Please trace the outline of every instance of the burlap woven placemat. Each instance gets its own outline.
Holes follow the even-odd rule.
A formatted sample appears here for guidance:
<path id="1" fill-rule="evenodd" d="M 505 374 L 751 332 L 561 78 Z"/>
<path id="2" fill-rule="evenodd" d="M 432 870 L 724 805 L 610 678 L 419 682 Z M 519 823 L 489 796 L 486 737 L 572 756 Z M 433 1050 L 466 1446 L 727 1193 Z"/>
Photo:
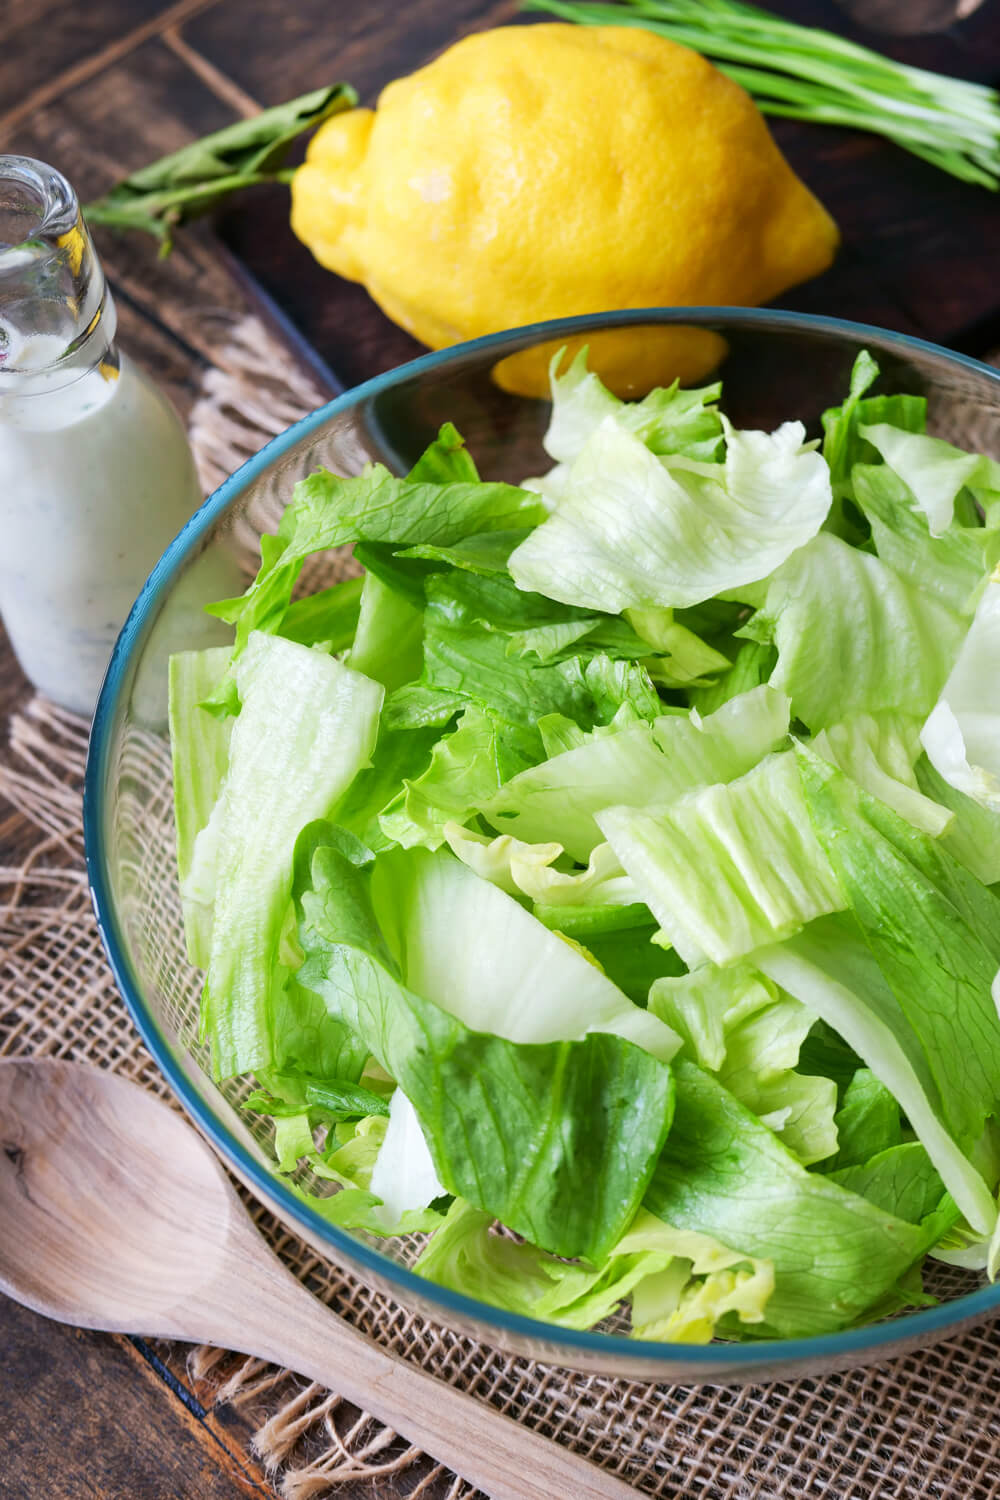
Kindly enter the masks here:
<path id="1" fill-rule="evenodd" d="M 886 1365 L 827 1378 L 741 1390 L 654 1385 L 579 1375 L 512 1357 L 419 1319 L 321 1259 L 258 1209 L 261 1231 L 309 1287 L 367 1335 L 428 1371 L 567 1444 L 662 1500 L 763 1500 L 778 1496 L 855 1500 L 909 1500 L 926 1496 L 984 1500 L 1000 1495 L 1000 1323 Z M 22 816 L 18 858 L 0 866 L 0 1054 L 70 1058 L 113 1069 L 162 1094 L 166 1088 L 132 1026 L 106 966 L 90 905 L 83 865 L 80 797 L 88 731 L 82 722 L 36 697 L 9 724 L 9 744 L 0 761 L 0 799 Z M 288 1500 L 319 1500 L 349 1481 L 369 1480 L 373 1498 L 423 1494 L 429 1500 L 473 1500 L 477 1492 L 332 1392 L 256 1361 L 202 1348 L 191 1356 L 194 1373 L 213 1388 L 216 1400 L 247 1405 L 261 1421 L 253 1443 Z M 234 327 L 192 415 L 191 432 L 206 490 L 321 397 L 258 323 L 250 318 Z"/>

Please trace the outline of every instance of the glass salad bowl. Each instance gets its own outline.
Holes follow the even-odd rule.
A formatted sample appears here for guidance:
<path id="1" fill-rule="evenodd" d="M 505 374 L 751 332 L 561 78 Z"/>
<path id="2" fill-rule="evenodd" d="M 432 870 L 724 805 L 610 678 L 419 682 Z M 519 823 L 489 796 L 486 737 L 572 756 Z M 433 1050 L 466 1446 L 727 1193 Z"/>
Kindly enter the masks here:
<path id="1" fill-rule="evenodd" d="M 1000 1309 L 1000 1289 L 979 1274 L 928 1261 L 926 1284 L 938 1302 L 874 1324 L 795 1340 L 698 1344 L 639 1342 L 612 1323 L 584 1333 L 504 1311 L 431 1283 L 413 1272 L 413 1238 L 381 1239 L 336 1227 L 321 1216 L 277 1170 L 269 1144 L 270 1122 L 240 1110 L 247 1083 L 215 1083 L 196 1029 L 201 977 L 186 957 L 175 863 L 171 763 L 167 731 L 167 663 L 171 652 L 226 642 L 228 630 L 202 611 L 205 603 L 241 592 L 256 569 L 259 535 L 274 530 L 296 482 L 320 466 L 350 477 L 374 459 L 402 475 L 447 421 L 456 424 L 485 479 L 517 482 L 550 466 L 541 446 L 550 406 L 502 390 L 504 374 L 525 350 L 582 343 L 615 348 L 619 371 L 648 369 L 649 352 L 710 350 L 723 386 L 722 407 L 737 427 L 770 429 L 797 418 L 817 437 L 821 411 L 844 400 L 856 354 L 867 348 L 882 368 L 880 392 L 926 396 L 929 431 L 962 447 L 1000 457 L 1000 374 L 980 363 L 909 337 L 847 322 L 780 311 L 708 308 L 595 314 L 507 332 L 425 356 L 349 391 L 290 427 L 227 480 L 204 504 L 164 553 L 137 600 L 116 645 L 96 712 L 86 779 L 85 822 L 90 881 L 107 954 L 133 1019 L 176 1096 L 237 1177 L 288 1227 L 320 1253 L 438 1323 L 540 1360 L 609 1375 L 681 1382 L 744 1383 L 800 1377 L 886 1358 L 949 1335 Z M 345 558 L 323 553 L 310 561 L 304 590 L 320 589 L 344 575 Z"/>

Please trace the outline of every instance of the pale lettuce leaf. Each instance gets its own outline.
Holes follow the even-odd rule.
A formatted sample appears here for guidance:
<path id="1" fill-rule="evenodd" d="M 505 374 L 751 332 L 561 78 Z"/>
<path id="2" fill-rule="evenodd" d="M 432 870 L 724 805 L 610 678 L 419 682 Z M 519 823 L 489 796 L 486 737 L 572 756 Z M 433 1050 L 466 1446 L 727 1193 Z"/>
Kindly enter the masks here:
<path id="1" fill-rule="evenodd" d="M 940 837 L 954 822 L 954 813 L 920 791 L 914 767 L 920 756 L 920 721 L 909 716 L 892 712 L 875 715 L 862 713 L 822 731 L 811 740 L 811 749 L 824 760 L 842 770 L 861 786 L 922 831 L 933 837 Z"/>
<path id="2" fill-rule="evenodd" d="M 939 697 L 919 735 L 931 763 L 947 783 L 994 813 L 1000 813 L 1000 578 L 994 573 L 977 608 L 973 621 Z"/>
<path id="3" fill-rule="evenodd" d="M 836 1084 L 828 1078 L 796 1072 L 801 1047 L 816 1019 L 800 1002 L 784 994 L 750 964 L 742 963 L 725 970 L 706 965 L 680 977 L 659 979 L 651 988 L 648 1008 L 685 1039 L 682 1054 L 715 1074 L 730 1092 L 776 1132 L 790 1151 L 805 1165 L 829 1158 L 837 1151 L 838 1139 L 834 1118 L 837 1102 Z"/>
<path id="4" fill-rule="evenodd" d="M 374 1216 L 387 1226 L 396 1225 L 406 1212 L 423 1208 L 447 1193 L 439 1179 L 424 1138 L 416 1112 L 401 1088 L 397 1088 L 392 1096 L 387 1128 L 372 1171 L 369 1184 L 370 1191 L 382 1201 Z"/>
<path id="5" fill-rule="evenodd" d="M 558 508 L 510 555 L 509 570 L 517 585 L 578 606 L 616 613 L 635 607 L 692 605 L 769 573 L 818 532 L 831 503 L 829 472 L 823 458 L 805 443 L 801 423 L 786 423 L 773 434 L 734 430 L 723 417 L 727 441 L 725 463 L 707 464 L 675 457 L 659 458 L 611 418 L 604 419 L 575 461 Z"/>
<path id="6" fill-rule="evenodd" d="M 630 1301 L 633 1338 L 699 1343 L 707 1342 L 727 1313 L 743 1324 L 760 1323 L 773 1287 L 773 1268 L 769 1262 L 728 1250 L 708 1236 L 673 1228 L 643 1209 L 600 1267 L 592 1268 L 559 1260 L 529 1245 L 492 1233 L 490 1217 L 458 1200 L 422 1253 L 414 1268 L 427 1279 L 511 1311 L 578 1329 L 590 1328 L 612 1314 L 623 1301 Z"/>
<path id="7" fill-rule="evenodd" d="M 480 810 L 495 828 L 530 843 L 559 842 L 574 859 L 584 863 L 602 839 L 595 815 L 606 807 L 666 805 L 695 788 L 740 777 L 787 737 L 788 700 L 766 685 L 733 698 L 711 715 L 662 715 L 651 724 L 636 722 L 613 734 L 594 732 L 584 743 L 523 772 L 509 780 Z"/>
<path id="8" fill-rule="evenodd" d="M 191 964 L 203 969 L 209 963 L 214 895 L 214 869 L 200 888 L 191 878 L 196 839 L 208 822 L 218 798 L 228 764 L 232 717 L 218 717 L 200 706 L 213 693 L 228 671 L 231 653 L 227 646 L 172 654 L 168 670 L 169 727 L 171 747 L 178 874 L 181 885 L 186 947 Z"/>
<path id="9" fill-rule="evenodd" d="M 908 432 L 887 423 L 876 423 L 860 427 L 860 435 L 876 449 L 889 467 L 902 479 L 912 494 L 916 505 L 926 518 L 931 536 L 940 537 L 952 523 L 956 499 L 963 488 L 969 489 L 977 499 L 994 497 L 1000 490 L 1000 465 L 989 457 L 968 453 L 940 439 L 921 433 Z"/>
<path id="10" fill-rule="evenodd" d="M 845 903 L 829 861 L 817 841 L 804 800 L 796 759 L 790 751 L 770 756 L 738 780 L 706 787 L 662 808 L 609 807 L 597 813 L 596 822 L 676 951 L 690 966 L 706 960 L 723 966 L 765 944 L 780 941 L 817 916 L 841 909 Z"/>
<path id="11" fill-rule="evenodd" d="M 967 621 L 925 596 L 876 557 L 860 551 L 830 533 L 821 533 L 793 554 L 768 580 L 764 606 L 751 623 L 755 640 L 772 640 L 778 649 L 778 662 L 769 680 L 771 686 L 790 695 L 793 713 L 814 732 L 856 714 L 895 711 L 918 716 L 930 710 L 948 675 L 966 631 Z"/>
<path id="12" fill-rule="evenodd" d="M 682 390 L 676 381 L 671 387 L 655 389 L 639 402 L 627 403 L 614 396 L 587 366 L 587 348 L 580 349 L 563 375 L 557 373 L 565 351 L 560 351 L 551 362 L 552 415 L 543 442 L 544 450 L 559 463 L 571 463 L 583 450 L 595 429 L 609 416 L 657 454 L 682 453 L 693 459 L 710 461 L 716 457 L 722 436 L 722 426 L 715 404 L 722 390 L 719 384 L 692 390 Z"/>
<path id="13" fill-rule="evenodd" d="M 294 846 L 302 827 L 330 811 L 368 760 L 374 746 L 383 692 L 382 687 L 323 653 L 271 635 L 254 632 L 236 666 L 236 678 L 242 709 L 232 728 L 228 766 L 212 817 L 197 838 L 188 882 L 193 890 L 214 887 L 214 908 L 209 961 L 202 1004 L 202 1033 L 211 1043 L 215 1076 L 222 1078 L 268 1066 L 273 1059 L 272 996 L 279 979 L 281 935 L 291 892 Z"/>
<path id="14" fill-rule="evenodd" d="M 595 1030 L 628 1038 L 666 1063 L 678 1048 L 679 1038 L 660 1020 L 632 1003 L 599 971 L 528 913 L 517 901 L 446 853 L 393 850 L 380 857 L 375 867 L 372 890 L 390 949 L 405 968 L 406 982 L 467 1025 L 513 1041 L 537 1043 L 575 1039 Z"/>
<path id="15" fill-rule="evenodd" d="M 445 840 L 455 855 L 481 878 L 490 882 L 508 894 L 548 906 L 627 906 L 638 901 L 636 889 L 607 843 L 595 846 L 586 869 L 567 871 L 551 868 L 564 852 L 560 843 L 527 844 L 509 835 L 500 835 L 492 839 L 453 822 L 445 825 L 443 831 Z"/>

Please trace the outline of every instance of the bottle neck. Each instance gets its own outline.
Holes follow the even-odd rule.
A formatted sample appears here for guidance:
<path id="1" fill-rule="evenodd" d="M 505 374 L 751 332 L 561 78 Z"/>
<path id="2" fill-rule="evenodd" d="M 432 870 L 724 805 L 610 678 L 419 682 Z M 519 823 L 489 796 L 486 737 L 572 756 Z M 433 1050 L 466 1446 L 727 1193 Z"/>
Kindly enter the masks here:
<path id="1" fill-rule="evenodd" d="M 31 158 L 0 155 L 0 401 L 52 392 L 70 384 L 98 366 L 113 372 L 119 362 L 114 343 L 116 314 L 102 268 L 71 186 L 55 169 Z"/>

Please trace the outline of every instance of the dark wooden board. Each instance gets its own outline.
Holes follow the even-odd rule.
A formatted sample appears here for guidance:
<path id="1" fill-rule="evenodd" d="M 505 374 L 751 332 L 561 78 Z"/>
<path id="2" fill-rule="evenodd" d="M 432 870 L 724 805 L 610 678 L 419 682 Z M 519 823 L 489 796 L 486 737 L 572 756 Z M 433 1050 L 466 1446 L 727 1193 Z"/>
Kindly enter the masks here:
<path id="1" fill-rule="evenodd" d="M 41 1496 L 93 1500 L 235 1500 L 274 1495 L 260 1468 L 245 1456 L 245 1442 L 228 1440 L 207 1425 L 197 1403 L 170 1389 L 139 1347 L 129 1341 L 52 1324 L 14 1303 L 0 1301 L 0 1336 L 3 1352 L 0 1386 L 0 1497 L 9 1500 L 41 1500 Z"/>

